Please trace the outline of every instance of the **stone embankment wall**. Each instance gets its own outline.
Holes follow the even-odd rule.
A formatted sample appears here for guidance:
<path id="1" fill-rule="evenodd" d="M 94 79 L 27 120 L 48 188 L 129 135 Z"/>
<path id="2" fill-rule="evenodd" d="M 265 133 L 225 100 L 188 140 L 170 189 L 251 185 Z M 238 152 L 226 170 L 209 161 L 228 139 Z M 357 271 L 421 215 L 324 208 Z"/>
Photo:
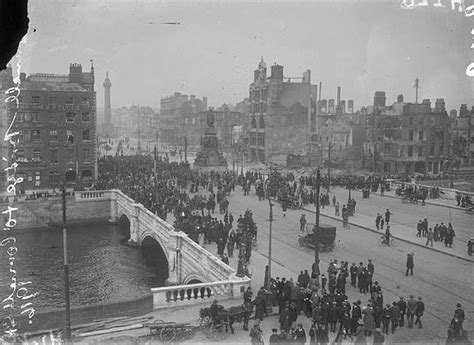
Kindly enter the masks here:
<path id="1" fill-rule="evenodd" d="M 23 200 L 10 203 L 10 206 L 18 208 L 18 212 L 13 213 L 17 222 L 15 229 L 22 229 L 43 228 L 51 224 L 56 225 L 62 225 L 62 197 L 53 197 L 41 198 L 34 200 Z M 66 217 L 68 223 L 104 221 L 108 221 L 110 217 L 110 200 L 106 199 L 96 200 L 88 200 L 88 202 L 77 202 L 74 196 L 68 196 L 66 199 Z"/>

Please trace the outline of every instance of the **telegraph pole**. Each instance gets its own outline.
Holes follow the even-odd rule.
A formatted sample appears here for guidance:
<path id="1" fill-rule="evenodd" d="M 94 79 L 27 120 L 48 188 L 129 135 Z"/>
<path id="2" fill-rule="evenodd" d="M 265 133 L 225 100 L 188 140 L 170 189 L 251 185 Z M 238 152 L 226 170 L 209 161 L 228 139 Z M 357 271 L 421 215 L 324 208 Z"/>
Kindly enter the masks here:
<path id="1" fill-rule="evenodd" d="M 62 208 L 63 230 L 63 252 L 64 270 L 65 292 L 65 309 L 66 313 L 65 318 L 65 329 L 64 336 L 67 341 L 71 338 L 70 306 L 70 301 L 69 278 L 68 253 L 67 239 L 66 216 L 66 189 L 65 184 L 63 184 L 62 193 Z"/>
<path id="2" fill-rule="evenodd" d="M 269 204 L 269 243 L 268 264 L 268 273 L 267 280 L 266 284 L 267 288 L 270 288 L 271 274 L 272 251 L 272 229 L 273 215 L 273 211 L 272 207 L 273 205 L 271 202 L 269 194 L 267 192 L 267 197 Z"/>
<path id="3" fill-rule="evenodd" d="M 330 172 L 331 174 L 331 143 L 329 143 L 328 150 L 328 180 L 327 193 L 329 193 L 331 181 Z"/>
<path id="4" fill-rule="evenodd" d="M 185 161 L 187 164 L 187 136 L 185 136 L 184 139 L 184 155 Z"/>
<path id="5" fill-rule="evenodd" d="M 315 222 L 316 222 L 314 230 L 315 248 L 315 257 L 312 272 L 316 279 L 319 281 L 320 270 L 319 269 L 319 232 L 320 204 L 320 171 L 318 167 L 316 178 L 316 217 Z"/>

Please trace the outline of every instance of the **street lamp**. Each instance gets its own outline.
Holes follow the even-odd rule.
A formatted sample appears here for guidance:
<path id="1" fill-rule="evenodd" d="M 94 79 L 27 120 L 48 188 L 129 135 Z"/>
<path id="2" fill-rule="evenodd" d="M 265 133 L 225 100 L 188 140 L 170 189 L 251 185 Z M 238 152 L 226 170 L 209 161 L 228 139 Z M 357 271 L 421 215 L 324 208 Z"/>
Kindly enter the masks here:
<path id="1" fill-rule="evenodd" d="M 320 270 L 319 267 L 319 230 L 320 208 L 320 171 L 318 167 L 316 178 L 316 217 L 315 222 L 316 222 L 314 230 L 315 248 L 315 258 L 314 263 L 312 269 L 312 276 L 319 281 Z"/>
<path id="2" fill-rule="evenodd" d="M 66 214 L 66 186 L 63 182 L 62 189 L 62 209 L 63 231 L 63 255 L 64 271 L 65 293 L 65 309 L 66 313 L 65 318 L 65 323 L 64 338 L 67 340 L 71 338 L 71 333 L 70 310 L 70 300 L 69 277 L 68 252 L 67 237 Z M 66 175 L 65 177 L 65 183 L 66 181 Z"/>

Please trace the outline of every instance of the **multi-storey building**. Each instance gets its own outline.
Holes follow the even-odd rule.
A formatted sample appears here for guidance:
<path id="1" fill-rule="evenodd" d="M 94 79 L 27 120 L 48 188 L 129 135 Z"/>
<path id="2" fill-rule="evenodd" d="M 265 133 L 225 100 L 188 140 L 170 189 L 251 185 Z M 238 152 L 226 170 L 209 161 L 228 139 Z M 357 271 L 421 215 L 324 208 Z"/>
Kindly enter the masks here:
<path id="1" fill-rule="evenodd" d="M 190 131 L 190 128 L 197 125 L 192 123 L 192 119 L 197 117 L 198 112 L 207 111 L 207 97 L 203 97 L 202 100 L 193 95 L 189 96 L 176 93 L 172 96 L 161 98 L 160 105 L 160 114 L 159 119 L 160 123 L 159 134 L 159 140 L 162 142 L 178 145 L 182 145 L 184 142 L 184 137 L 189 137 L 193 135 Z"/>
<path id="2" fill-rule="evenodd" d="M 452 152 L 454 157 L 457 161 L 457 167 L 466 167 L 471 165 L 474 161 L 474 105 L 470 111 L 469 111 L 466 104 L 461 104 L 458 117 L 455 110 L 450 112 L 452 142 L 453 148 Z"/>
<path id="3" fill-rule="evenodd" d="M 81 64 L 70 64 L 69 74 L 65 75 L 38 73 L 28 76 L 21 72 L 20 83 L 19 109 L 12 130 L 20 132 L 16 155 L 16 159 L 18 163 L 17 174 L 25 179 L 21 186 L 25 189 L 32 189 L 57 187 L 65 182 L 89 184 L 97 175 L 96 105 L 96 93 L 94 89 L 94 69 L 92 65 L 90 72 L 83 72 Z M 7 119 L 12 120 L 15 108 L 10 105 Z"/>
<path id="4" fill-rule="evenodd" d="M 449 157 L 450 144 L 449 131 L 450 123 L 443 99 L 437 99 L 435 107 L 431 108 L 430 99 L 424 99 L 422 104 L 404 103 L 402 95 L 398 96 L 398 101 L 391 106 L 385 106 L 385 93 L 380 91 L 375 93 L 373 106 L 366 107 L 367 129 L 367 141 L 365 145 L 365 151 L 367 162 L 367 167 L 372 171 L 383 174 L 405 174 L 412 175 L 416 173 L 425 174 L 437 174 L 446 170 L 447 161 Z"/>
<path id="5" fill-rule="evenodd" d="M 249 96 L 250 100 L 248 129 L 249 145 L 249 160 L 256 162 L 269 162 L 285 164 L 289 155 L 307 155 L 310 150 L 309 144 L 314 141 L 312 137 L 317 131 L 315 117 L 315 102 L 317 95 L 317 86 L 310 83 L 310 70 L 306 71 L 302 78 L 283 78 L 283 66 L 275 64 L 271 68 L 271 76 L 267 78 L 267 69 L 263 57 L 254 73 L 254 80 L 249 87 Z M 300 82 L 292 82 L 292 79 L 300 79 Z"/>

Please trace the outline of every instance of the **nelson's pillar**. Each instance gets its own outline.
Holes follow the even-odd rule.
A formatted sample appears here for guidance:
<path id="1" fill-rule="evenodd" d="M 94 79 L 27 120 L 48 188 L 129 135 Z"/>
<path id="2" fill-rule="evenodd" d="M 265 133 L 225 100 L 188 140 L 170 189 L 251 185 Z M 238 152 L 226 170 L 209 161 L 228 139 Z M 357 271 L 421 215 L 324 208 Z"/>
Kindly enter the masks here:
<path id="1" fill-rule="evenodd" d="M 106 137 L 111 135 L 112 124 L 111 119 L 111 107 L 110 94 L 110 90 L 112 85 L 109 78 L 108 73 L 107 71 L 105 80 L 103 84 L 105 91 L 104 113 L 104 122 L 103 131 Z"/>

